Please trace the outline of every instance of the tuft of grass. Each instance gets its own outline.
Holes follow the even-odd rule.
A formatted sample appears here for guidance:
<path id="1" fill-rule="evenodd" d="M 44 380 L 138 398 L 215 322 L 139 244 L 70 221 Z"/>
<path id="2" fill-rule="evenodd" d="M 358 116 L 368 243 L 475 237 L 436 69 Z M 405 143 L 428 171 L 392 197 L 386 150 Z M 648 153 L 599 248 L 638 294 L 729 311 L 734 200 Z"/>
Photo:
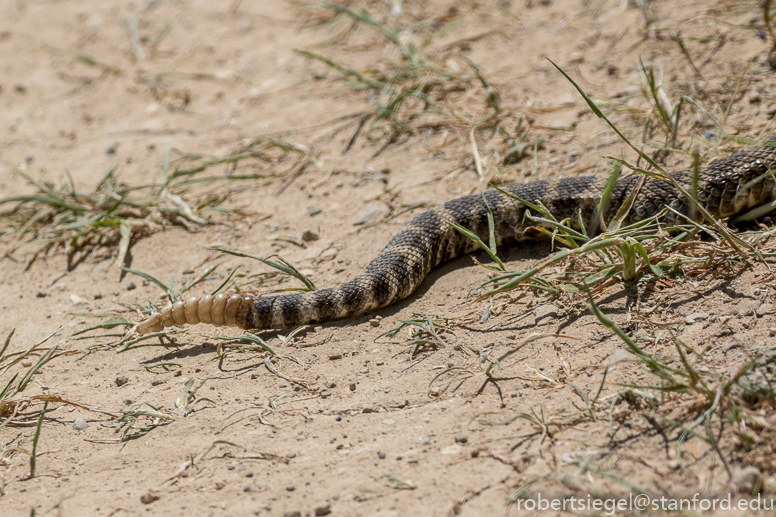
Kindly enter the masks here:
<path id="1" fill-rule="evenodd" d="M 383 129 L 388 146 L 402 136 L 413 134 L 424 129 L 440 129 L 447 127 L 494 130 L 500 127 L 500 121 L 510 113 L 503 111 L 497 88 L 493 87 L 480 70 L 471 60 L 448 51 L 429 52 L 427 46 L 434 38 L 433 34 L 420 44 L 414 42 L 414 38 L 405 36 L 413 33 L 412 27 L 392 26 L 366 9 L 324 2 L 322 7 L 336 16 L 344 16 L 352 22 L 352 27 L 364 26 L 379 33 L 396 52 L 398 59 L 385 63 L 381 62 L 365 68 L 342 64 L 319 53 L 308 50 L 295 50 L 299 54 L 319 62 L 335 70 L 348 80 L 345 86 L 363 91 L 374 109 L 362 118 L 345 151 L 351 149 L 366 123 L 370 122 L 368 131 Z M 458 97 L 476 89 L 482 89 L 482 103 L 475 123 L 457 114 L 450 97 Z"/>
<path id="2" fill-rule="evenodd" d="M 422 350 L 440 348 L 447 346 L 447 342 L 443 334 L 448 333 L 452 334 L 452 324 L 448 318 L 435 315 L 427 315 L 409 320 L 402 320 L 399 325 L 383 334 L 390 339 L 394 339 L 404 328 L 409 331 L 410 337 L 404 343 L 408 350 L 410 361 L 414 360 L 417 353 Z"/>
<path id="3" fill-rule="evenodd" d="M 16 171 L 33 188 L 34 193 L 0 199 L 0 206 L 11 206 L 0 214 L 0 220 L 6 228 L 3 238 L 11 241 L 2 258 L 11 258 L 18 249 L 27 244 L 34 244 L 34 250 L 26 265 L 28 269 L 41 253 L 60 248 L 67 252 L 71 268 L 90 254 L 102 251 L 116 256 L 116 265 L 121 266 L 131 245 L 140 239 L 176 225 L 191 230 L 213 223 L 212 215 L 247 214 L 241 210 L 222 206 L 231 197 L 245 188 L 237 184 L 240 180 L 255 179 L 258 175 L 207 177 L 199 174 L 216 164 L 233 163 L 250 157 L 250 153 L 240 153 L 223 159 L 203 160 L 194 168 L 182 167 L 193 157 L 185 156 L 173 163 L 171 150 L 167 153 L 160 181 L 150 185 L 128 186 L 120 180 L 117 166 L 110 168 L 91 191 L 78 190 L 72 177 L 59 188 L 50 183 L 37 181 L 22 171 Z"/>

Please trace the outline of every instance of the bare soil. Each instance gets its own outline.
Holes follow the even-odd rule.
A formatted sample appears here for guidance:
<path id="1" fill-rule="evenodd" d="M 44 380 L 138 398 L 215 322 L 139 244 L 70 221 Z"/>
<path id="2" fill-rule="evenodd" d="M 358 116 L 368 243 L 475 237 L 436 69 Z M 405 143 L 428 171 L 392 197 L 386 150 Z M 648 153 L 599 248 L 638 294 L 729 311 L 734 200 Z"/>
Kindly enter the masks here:
<path id="1" fill-rule="evenodd" d="M 290 141 L 304 153 L 281 154 L 273 164 L 255 157 L 208 168 L 208 176 L 258 175 L 222 205 L 245 210 L 244 215 L 204 213 L 214 224 L 171 227 L 132 242 L 124 265 L 176 284 L 215 262 L 224 262 L 211 279 L 195 287 L 196 293 L 211 291 L 239 264 L 261 293 L 299 285 L 255 261 L 220 254 L 210 248 L 221 246 L 265 257 L 278 252 L 320 286 L 338 285 L 358 273 L 407 221 L 434 203 L 487 188 L 487 181 L 510 182 L 609 172 L 611 155 L 635 162 L 637 157 L 593 112 L 548 58 L 564 69 L 634 142 L 661 142 L 654 107 L 643 93 L 640 60 L 662 71 L 662 89 L 670 103 L 689 95 L 708 115 L 686 102 L 677 146 L 702 149 L 704 161 L 728 153 L 734 139 L 717 148 L 701 138 L 722 122 L 725 134 L 756 139 L 769 134 L 776 105 L 776 85 L 766 59 L 771 48 L 759 1 L 649 1 L 646 14 L 633 0 L 367 2 L 368 12 L 453 71 L 474 64 L 500 98 L 505 133 L 470 130 L 489 113 L 488 92 L 475 76 L 434 97 L 446 114 L 422 114 L 422 102 L 408 103 L 400 126 L 365 118 L 378 103 L 340 72 L 295 51 L 309 50 L 367 74 L 403 62 L 397 47 L 375 28 L 305 2 L 218 2 L 183 0 L 139 2 L 10 0 L 0 3 L 0 198 L 35 192 L 20 172 L 36 180 L 90 191 L 112 166 L 128 186 L 160 182 L 168 149 L 208 157 L 226 157 L 254 141 Z M 105 345 L 121 338 L 121 328 L 73 336 L 74 331 L 101 321 L 92 315 L 151 300 L 163 306 L 160 288 L 116 267 L 116 242 L 84 252 L 56 246 L 31 263 L 33 243 L 7 253 L 0 263 L 0 339 L 16 329 L 8 352 L 24 351 L 53 334 L 45 345 L 68 351 L 38 372 L 23 395 L 56 395 L 76 404 L 49 402 L 38 444 L 34 478 L 28 461 L 37 419 L 1 428 L 0 511 L 3 516 L 40 515 L 320 515 L 356 516 L 548 514 L 518 508 L 518 489 L 533 479 L 532 490 L 550 498 L 572 493 L 619 497 L 640 490 L 659 495 L 724 495 L 745 467 L 762 471 L 766 495 L 776 492 L 776 456 L 766 427 L 746 442 L 730 429 L 709 441 L 702 426 L 686 437 L 678 465 L 676 421 L 687 427 L 708 408 L 701 399 L 658 413 L 637 404 L 610 423 L 608 406 L 626 384 L 660 384 L 582 304 L 532 291 L 511 298 L 471 303 L 488 273 L 467 256 L 442 266 L 407 300 L 373 314 L 305 330 L 286 340 L 286 331 L 259 333 L 279 356 L 273 362 L 257 351 L 232 352 L 219 360 L 223 336 L 240 335 L 236 330 L 201 325 L 174 336 L 174 344 L 145 341 L 121 353 Z M 675 335 L 703 356 L 698 368 L 730 376 L 760 348 L 776 344 L 773 281 L 757 283 L 768 271 L 761 262 L 748 267 L 722 262 L 713 274 L 675 277 L 654 284 L 636 312 L 620 283 L 597 297 L 602 310 L 653 355 L 676 355 Z M 390 339 L 385 332 L 420 314 L 454 318 L 443 347 L 422 347 L 411 357 L 407 329 Z M 159 424 L 142 436 L 121 443 L 113 417 L 135 407 L 154 408 L 170 420 L 141 419 L 137 426 Z M 535 332 L 563 335 L 531 342 L 500 366 L 493 382 L 483 383 L 479 352 L 489 347 L 494 358 Z M 549 243 L 500 250 L 510 270 L 524 270 L 553 251 Z M 521 118 L 532 121 L 525 160 L 503 165 Z M 190 414 L 174 405 L 189 380 L 202 385 Z M 693 158 L 665 152 L 660 158 L 670 169 L 688 165 Z M 378 207 L 373 224 L 355 224 L 366 207 Z M 581 394 L 605 402 L 590 416 Z M 484 180 L 479 177 L 470 135 L 474 135 Z M 0 241 L 7 251 L 19 244 L 11 234 Z M 11 369 L 0 378 L 0 389 L 11 380 Z M 306 229 L 320 238 L 302 243 Z"/>

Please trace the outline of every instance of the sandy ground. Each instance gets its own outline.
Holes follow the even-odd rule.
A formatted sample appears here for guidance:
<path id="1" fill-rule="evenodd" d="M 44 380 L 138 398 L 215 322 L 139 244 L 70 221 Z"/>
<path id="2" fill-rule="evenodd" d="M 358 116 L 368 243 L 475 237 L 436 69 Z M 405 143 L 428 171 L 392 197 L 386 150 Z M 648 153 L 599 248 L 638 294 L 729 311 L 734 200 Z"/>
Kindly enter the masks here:
<path id="1" fill-rule="evenodd" d="M 272 362 L 255 350 L 234 351 L 219 361 L 220 336 L 240 335 L 233 330 L 200 325 L 174 337 L 175 344 L 146 341 L 120 354 L 108 346 L 122 336 L 118 329 L 72 335 L 122 304 L 163 303 L 158 286 L 118 270 L 115 241 L 85 254 L 55 247 L 25 268 L 36 246 L 17 248 L 0 261 L 0 338 L 16 328 L 8 352 L 22 351 L 43 340 L 73 354 L 57 357 L 36 374 L 23 395 L 54 394 L 78 405 L 50 402 L 37 447 L 36 475 L 30 479 L 29 456 L 37 417 L 1 429 L 0 514 L 37 515 L 335 515 L 341 516 L 589 514 L 584 511 L 525 511 L 518 489 L 528 483 L 549 498 L 571 493 L 623 497 L 640 490 L 659 495 L 726 495 L 729 477 L 752 465 L 763 472 L 766 495 L 775 491 L 773 437 L 763 432 L 750 444 L 729 431 L 719 445 L 691 434 L 685 441 L 679 468 L 676 428 L 655 423 L 655 414 L 634 405 L 629 418 L 609 423 L 607 407 L 626 383 L 656 385 L 644 366 L 623 358 L 623 343 L 583 307 L 534 292 L 494 304 L 486 321 L 480 318 L 489 302 L 469 303 L 488 273 L 466 256 L 440 267 L 409 300 L 369 315 L 302 331 L 291 339 L 272 331 L 260 334 L 279 356 Z M 358 122 L 380 101 L 351 86 L 341 73 L 293 50 L 309 50 L 367 74 L 402 62 L 397 47 L 374 28 L 304 2 L 168 0 L 146 2 L 1 0 L 0 5 L 0 197 L 35 192 L 20 172 L 38 180 L 90 192 L 112 166 L 127 186 L 160 182 L 168 150 L 199 155 L 190 161 L 229 156 L 257 141 L 283 140 L 301 151 L 210 166 L 207 176 L 256 175 L 256 179 L 216 183 L 201 191 L 243 187 L 221 206 L 246 210 L 243 215 L 207 213 L 213 225 L 172 226 L 132 242 L 124 265 L 177 284 L 214 263 L 224 262 L 195 292 L 212 291 L 236 265 L 261 293 L 298 284 L 253 261 L 219 254 L 210 248 L 218 245 L 266 257 L 278 252 L 322 287 L 345 282 L 366 265 L 405 222 L 431 204 L 487 188 L 477 175 L 469 130 L 488 115 L 487 92 L 472 74 L 436 100 L 455 120 L 439 115 L 402 116 L 410 131 L 393 133 L 372 119 L 357 133 Z M 610 155 L 635 161 L 635 156 L 590 109 L 546 58 L 561 65 L 633 141 L 662 142 L 639 72 L 639 59 L 662 71 L 663 91 L 670 103 L 689 95 L 732 135 L 756 138 L 769 134 L 776 96 L 759 1 L 651 1 L 646 15 L 633 0 L 396 1 L 364 4 L 375 17 L 454 72 L 474 63 L 500 97 L 506 135 L 514 138 L 531 118 L 527 159 L 503 166 L 510 139 L 491 130 L 474 133 L 485 179 L 512 182 L 555 177 L 607 173 Z M 672 333 L 706 356 L 702 369 L 730 375 L 759 348 L 776 344 L 768 329 L 775 327 L 772 282 L 755 283 L 767 269 L 721 264 L 719 274 L 671 279 L 655 287 L 641 315 L 628 310 L 625 288 L 614 286 L 598 299 L 603 311 L 654 355 L 676 355 Z M 459 318 L 443 335 L 445 346 L 408 353 L 406 330 L 391 340 L 384 333 L 420 314 Z M 716 124 L 687 102 L 680 132 L 681 148 L 700 147 L 706 160 L 729 152 L 699 139 Z M 565 335 L 527 344 L 483 387 L 477 350 L 490 349 L 494 358 L 535 332 Z M 159 424 L 141 437 L 120 443 L 113 416 L 138 407 L 159 411 L 167 420 L 140 419 L 138 425 Z M 501 251 L 511 270 L 525 269 L 552 252 L 548 243 Z M 175 406 L 188 381 L 204 382 L 191 413 Z M 591 418 L 579 393 L 595 398 L 609 361 L 612 365 L 599 398 L 606 403 Z M 688 425 L 707 408 L 699 403 L 668 416 Z M 689 162 L 686 154 L 660 157 L 671 169 Z M 0 241 L 8 251 L 20 243 L 12 234 Z M 1 388 L 19 368 L 0 373 Z M 319 239 L 299 241 L 307 229 Z"/>

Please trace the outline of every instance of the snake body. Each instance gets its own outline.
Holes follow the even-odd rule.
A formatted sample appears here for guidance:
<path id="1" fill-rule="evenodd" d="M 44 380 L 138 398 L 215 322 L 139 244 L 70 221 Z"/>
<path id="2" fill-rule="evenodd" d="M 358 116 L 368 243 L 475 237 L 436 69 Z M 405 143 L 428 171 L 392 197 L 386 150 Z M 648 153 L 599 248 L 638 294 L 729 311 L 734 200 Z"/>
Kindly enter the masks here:
<path id="1" fill-rule="evenodd" d="M 524 216 L 527 208 L 523 203 L 497 190 L 490 190 L 484 193 L 457 198 L 413 218 L 386 246 L 361 274 L 341 286 L 303 293 L 266 296 L 227 294 L 192 296 L 177 302 L 139 324 L 136 330 L 141 334 L 157 331 L 173 325 L 205 323 L 234 326 L 246 329 L 280 329 L 347 318 L 389 305 L 405 298 L 416 290 L 430 271 L 444 261 L 475 251 L 480 247 L 448 223 L 455 223 L 469 229 L 485 242 L 489 240 L 488 208 L 492 214 L 496 244 L 500 246 L 519 241 L 534 240 L 542 234 Z M 772 171 L 776 166 L 776 136 L 712 162 L 699 170 L 696 199 L 714 218 L 727 218 L 776 199 L 776 184 Z M 590 226 L 606 185 L 606 177 L 571 177 L 510 185 L 505 191 L 528 202 L 541 201 L 559 221 L 568 218 Z M 629 224 L 654 216 L 667 207 L 673 208 L 665 215 L 668 221 L 693 212 L 690 201 L 669 181 L 647 177 L 633 199 L 632 207 L 623 223 Z M 639 175 L 620 176 L 612 188 L 607 210 L 601 217 L 604 222 L 611 220 L 638 184 Z M 691 189 L 693 173 L 688 169 L 670 174 L 688 193 Z"/>

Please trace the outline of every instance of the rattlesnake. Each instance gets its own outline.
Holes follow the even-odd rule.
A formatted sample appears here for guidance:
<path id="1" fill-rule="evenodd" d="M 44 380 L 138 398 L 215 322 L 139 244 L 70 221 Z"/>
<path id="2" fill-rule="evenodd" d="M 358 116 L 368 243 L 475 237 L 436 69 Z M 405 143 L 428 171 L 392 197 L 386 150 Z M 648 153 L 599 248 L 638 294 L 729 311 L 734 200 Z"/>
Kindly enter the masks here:
<path id="1" fill-rule="evenodd" d="M 541 233 L 523 218 L 527 208 L 524 204 L 496 190 L 457 198 L 413 218 L 401 232 L 397 234 L 359 276 L 338 287 L 302 293 L 260 297 L 242 294 L 223 294 L 186 297 L 137 325 L 137 332 L 141 334 L 157 331 L 173 325 L 208 323 L 251 329 L 279 329 L 346 318 L 392 304 L 412 294 L 432 269 L 444 261 L 475 251 L 480 246 L 447 223 L 456 223 L 471 230 L 485 242 L 489 239 L 488 207 L 492 213 L 495 239 L 498 246 L 512 242 L 536 239 Z M 776 199 L 776 183 L 770 170 L 776 165 L 776 136 L 712 162 L 701 169 L 697 186 L 697 200 L 714 218 L 725 218 Z M 504 190 L 528 202 L 541 201 L 558 220 L 569 218 L 589 226 L 606 184 L 606 179 L 597 177 L 572 177 L 516 184 Z M 648 177 L 636 195 L 632 208 L 623 223 L 628 224 L 654 216 L 666 207 L 673 208 L 666 215 L 669 222 L 679 214 L 691 215 L 691 204 L 671 182 Z M 627 199 L 637 183 L 639 175 L 619 177 L 612 190 L 604 221 L 610 220 Z M 690 170 L 684 170 L 670 174 L 688 192 L 692 182 Z"/>

